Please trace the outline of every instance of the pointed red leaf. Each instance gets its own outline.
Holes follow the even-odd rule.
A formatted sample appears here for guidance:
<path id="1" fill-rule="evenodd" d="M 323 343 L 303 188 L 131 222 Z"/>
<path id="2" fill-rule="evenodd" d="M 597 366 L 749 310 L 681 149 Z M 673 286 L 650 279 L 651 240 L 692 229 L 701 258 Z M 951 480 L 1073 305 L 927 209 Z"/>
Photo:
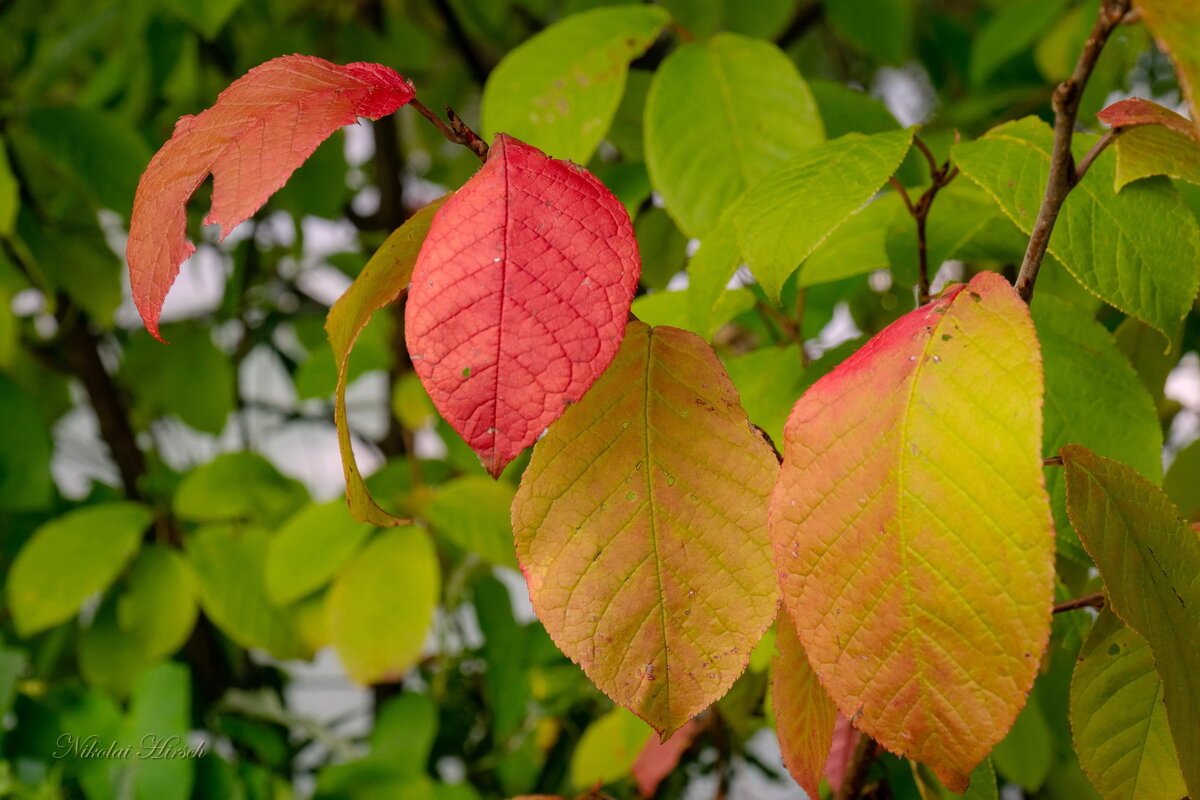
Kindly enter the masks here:
<path id="1" fill-rule="evenodd" d="M 439 411 L 479 456 L 494 477 L 573 402 L 579 400 L 612 359 L 620 344 L 641 265 L 631 223 L 623 205 L 589 172 L 570 162 L 549 158 L 538 149 L 498 133 L 485 165 L 438 211 L 415 267 L 406 317 L 406 338 L 414 367 Z"/>
<path id="2" fill-rule="evenodd" d="M 1190 120 L 1177 113 L 1154 102 L 1138 98 L 1129 98 L 1111 104 L 1096 114 L 1102 122 L 1116 128 L 1120 128 L 1147 125 L 1159 125 L 1193 139 L 1200 139 Z"/>
<path id="3" fill-rule="evenodd" d="M 631 773 L 637 785 L 640 796 L 644 798 L 652 798 L 657 791 L 659 784 L 675 770 L 681 758 L 704 731 L 704 727 L 694 719 L 688 722 L 665 741 L 652 737 L 647 741 L 632 768 Z"/>
<path id="4" fill-rule="evenodd" d="M 294 55 L 273 59 L 249 71 L 222 92 L 214 105 L 198 115 L 181 117 L 171 137 L 155 155 L 140 180 L 131 217 L 127 255 L 134 300 L 149 331 L 159 339 L 158 320 L 163 302 L 183 263 L 196 249 L 186 238 L 186 202 L 210 173 L 214 176 L 211 211 L 204 222 L 221 224 L 222 239 L 239 223 L 254 214 L 332 132 L 363 117 L 375 120 L 394 111 L 414 98 L 412 83 L 387 67 L 369 63 L 353 63 L 341 66 L 313 57 Z"/>

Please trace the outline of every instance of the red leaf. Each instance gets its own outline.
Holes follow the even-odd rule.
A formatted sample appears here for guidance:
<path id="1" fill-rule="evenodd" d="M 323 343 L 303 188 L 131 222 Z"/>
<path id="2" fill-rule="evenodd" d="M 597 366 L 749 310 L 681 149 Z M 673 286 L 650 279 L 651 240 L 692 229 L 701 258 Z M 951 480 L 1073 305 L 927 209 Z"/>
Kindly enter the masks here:
<path id="1" fill-rule="evenodd" d="M 1096 114 L 1102 122 L 1116 128 L 1121 128 L 1145 125 L 1160 125 L 1192 139 L 1197 139 L 1197 133 L 1190 120 L 1177 113 L 1154 102 L 1138 98 L 1129 98 L 1111 104 Z"/>
<path id="2" fill-rule="evenodd" d="M 664 742 L 652 736 L 647 742 L 630 771 L 636 782 L 640 796 L 647 799 L 653 797 L 660 783 L 673 772 L 682 756 L 703 732 L 703 726 L 694 719 L 688 722 Z"/>
<path id="3" fill-rule="evenodd" d="M 494 477 L 573 402 L 578 401 L 611 361 L 622 339 L 632 297 L 641 267 L 630 218 L 621 203 L 590 173 L 571 162 L 551 159 L 538 149 L 498 133 L 486 164 L 438 211 L 415 267 L 406 317 L 406 338 L 414 367 L 440 413 L 479 455 Z"/>
<path id="4" fill-rule="evenodd" d="M 411 83 L 388 67 L 369 63 L 353 63 L 341 66 L 314 57 L 295 55 L 273 59 L 251 70 L 221 93 L 214 105 L 198 115 L 181 117 L 171 137 L 155 155 L 140 180 L 132 212 L 127 253 L 133 297 L 148 330 L 159 339 L 158 318 L 166 296 L 182 264 L 196 249 L 186 238 L 186 202 L 210 173 L 214 176 L 211 211 L 204 222 L 221 224 L 221 238 L 260 208 L 330 134 L 360 117 L 377 119 L 408 103 L 414 95 Z"/>

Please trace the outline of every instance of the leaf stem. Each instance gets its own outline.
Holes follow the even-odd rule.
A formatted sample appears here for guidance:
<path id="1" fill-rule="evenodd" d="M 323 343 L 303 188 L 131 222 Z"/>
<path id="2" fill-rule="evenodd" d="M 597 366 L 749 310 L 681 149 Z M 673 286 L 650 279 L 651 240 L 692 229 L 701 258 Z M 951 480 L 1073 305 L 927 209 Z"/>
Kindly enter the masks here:
<path id="1" fill-rule="evenodd" d="M 445 107 L 450 121 L 449 126 L 434 112 L 414 97 L 408 104 L 433 123 L 448 141 L 465 146 L 477 155 L 481 161 L 486 161 L 488 153 L 488 146 L 449 106 Z"/>
<path id="2" fill-rule="evenodd" d="M 1042 467 L 1051 466 L 1061 466 L 1065 465 L 1061 456 L 1050 456 L 1042 459 Z"/>
<path id="3" fill-rule="evenodd" d="M 1088 607 L 1099 609 L 1105 605 L 1105 595 L 1101 592 L 1097 592 L 1092 594 L 1076 598 L 1056 604 L 1052 609 L 1055 614 L 1067 611 Z"/>
<path id="4" fill-rule="evenodd" d="M 1094 161 L 1124 130 L 1123 128 L 1115 127 L 1107 131 L 1082 158 L 1076 168 L 1073 178 L 1073 186 L 1078 185 Z"/>
<path id="5" fill-rule="evenodd" d="M 1049 175 L 1043 201 L 1038 213 L 1015 286 L 1023 300 L 1031 301 L 1038 272 L 1045 256 L 1052 231 L 1066 196 L 1077 183 L 1081 173 L 1076 168 L 1071 150 L 1071 143 L 1084 88 L 1110 35 L 1123 21 L 1130 9 L 1131 0 L 1103 0 L 1096 22 L 1071 76 L 1057 87 L 1052 100 L 1055 116 L 1054 138 Z"/>

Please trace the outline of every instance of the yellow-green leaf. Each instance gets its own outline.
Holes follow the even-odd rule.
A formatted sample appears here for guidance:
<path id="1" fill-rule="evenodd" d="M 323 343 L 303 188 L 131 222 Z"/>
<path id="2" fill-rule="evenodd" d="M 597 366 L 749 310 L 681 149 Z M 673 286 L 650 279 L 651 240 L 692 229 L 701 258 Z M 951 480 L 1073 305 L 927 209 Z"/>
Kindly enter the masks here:
<path id="1" fill-rule="evenodd" d="M 545 29 L 508 53 L 490 74 L 483 93 L 481 114 L 486 138 L 501 131 L 539 148 L 552 157 L 587 163 L 608 130 L 620 102 L 628 71 L 628 62 L 649 47 L 670 17 L 664 9 L 645 5 L 626 5 L 574 14 Z"/>
<path id="2" fill-rule="evenodd" d="M 278 659 L 299 658 L 308 655 L 291 616 L 276 606 L 269 598 L 264 579 L 266 557 L 271 535 L 261 528 L 224 525 L 208 525 L 190 534 L 186 546 L 187 557 L 197 577 L 201 606 L 208 617 L 235 642 L 244 648 L 262 648 Z"/>
<path id="3" fill-rule="evenodd" d="M 425 517 L 434 529 L 469 552 L 476 554 L 491 564 L 516 568 L 510 510 L 514 493 L 510 484 L 495 481 L 481 475 L 459 477 L 440 486 L 425 511 Z"/>
<path id="4" fill-rule="evenodd" d="M 63 622 L 75 615 L 89 596 L 108 587 L 138 547 L 142 534 L 152 521 L 151 511 L 141 504 L 130 502 L 114 502 L 82 508 L 52 520 L 38 528 L 16 556 L 6 582 L 7 601 L 18 635 L 26 637 Z"/>
<path id="5" fill-rule="evenodd" d="M 1053 539 L 1041 465 L 1041 361 L 1029 312 L 1008 283 L 995 273 L 984 273 L 894 323 L 811 387 L 795 406 L 784 432 L 784 465 L 771 502 L 771 534 L 783 597 L 814 670 L 842 713 L 888 749 L 929 765 L 951 790 L 963 791 L 969 774 L 1007 732 L 1025 702 L 1048 637 L 1053 587 Z"/>
<path id="6" fill-rule="evenodd" d="M 641 717 L 665 737 L 724 694 L 746 667 L 750 652 L 775 615 L 777 592 L 767 549 L 765 507 L 778 463 L 759 433 L 750 426 L 735 391 L 712 350 L 695 335 L 672 328 L 651 328 L 633 321 L 613 363 L 581 401 L 568 409 L 536 446 L 512 508 L 518 559 L 527 577 L 532 602 L 551 637 L 605 693 Z"/>
<path id="7" fill-rule="evenodd" d="M 349 676 L 359 683 L 368 684 L 399 680 L 418 659 L 439 598 L 440 576 L 437 558 L 427 534 L 414 525 L 380 533 L 365 546 L 335 579 L 327 601 L 332 641 Z"/>
<path id="8" fill-rule="evenodd" d="M 771 700 L 783 760 L 792 776 L 811 798 L 819 797 L 819 785 L 832 746 L 834 727 L 837 720 L 837 710 L 809 663 L 789 615 L 784 609 L 779 616 L 776 639 L 777 654 L 771 665 Z"/>
<path id="9" fill-rule="evenodd" d="M 617 707 L 600 717 L 588 727 L 572 755 L 570 768 L 571 784 L 578 789 L 587 789 L 595 785 L 609 783 L 628 776 L 639 754 L 651 736 L 651 731 L 636 717 L 624 709 Z"/>
<path id="10" fill-rule="evenodd" d="M 357 550 L 373 529 L 372 525 L 355 521 L 348 512 L 344 503 L 336 502 L 306 506 L 287 520 L 272 538 L 267 553 L 265 568 L 265 583 L 268 595 L 277 605 L 284 606 L 324 586 Z"/>
<path id="11" fill-rule="evenodd" d="M 910 128 L 871 135 L 849 134 L 811 148 L 781 166 L 770 175 L 750 187 L 737 205 L 735 220 L 739 248 L 752 272 L 772 300 L 778 300 L 784 282 L 806 257 L 837 228 L 862 208 L 897 169 L 909 148 L 915 130 Z"/>
<path id="12" fill-rule="evenodd" d="M 1171 129 L 1157 125 L 1146 125 L 1131 128 L 1122 132 L 1115 142 L 1116 160 L 1114 191 L 1119 191 L 1130 182 L 1154 175 L 1165 175 L 1200 185 L 1200 143 Z"/>
<path id="13" fill-rule="evenodd" d="M 1186 792 L 1162 701 L 1162 684 L 1147 642 L 1107 609 L 1102 611 L 1081 651 L 1072 679 L 1070 698 L 1070 718 L 1076 753 L 1085 772 L 1106 800 L 1160 800 L 1164 798 L 1182 798 Z"/>
<path id="14" fill-rule="evenodd" d="M 117 620 L 121 629 L 129 633 L 138 644 L 149 662 L 172 654 L 184 644 L 194 625 L 197 613 L 195 580 L 179 550 L 155 544 L 142 548 L 129 573 L 125 590 L 117 600 Z"/>
<path id="15" fill-rule="evenodd" d="M 382 526 L 393 526 L 408 522 L 383 511 L 371 498 L 356 465 L 347 415 L 345 398 L 350 354 L 356 339 L 376 311 L 394 301 L 411 280 L 412 270 L 434 215 L 449 194 L 424 207 L 393 232 L 376 252 L 350 287 L 330 310 L 325 324 L 338 369 L 338 380 L 335 397 L 335 417 L 350 509 L 356 520 Z"/>
<path id="16" fill-rule="evenodd" d="M 673 51 L 655 73 L 646 102 L 645 140 L 646 164 L 653 184 L 682 230 L 690 236 L 702 236 L 741 193 L 783 163 L 824 140 L 824 131 L 813 96 L 791 60 L 774 44 L 724 32 L 703 43 L 688 43 Z"/>
<path id="17" fill-rule="evenodd" d="M 1071 445 L 1061 450 L 1067 475 L 1067 504 L 1072 523 L 1101 574 L 1112 611 L 1148 642 L 1163 683 L 1163 702 L 1189 794 L 1200 797 L 1200 647 L 1200 535 L 1180 515 L 1163 491 L 1125 465 L 1102 457 L 1081 446 Z"/>

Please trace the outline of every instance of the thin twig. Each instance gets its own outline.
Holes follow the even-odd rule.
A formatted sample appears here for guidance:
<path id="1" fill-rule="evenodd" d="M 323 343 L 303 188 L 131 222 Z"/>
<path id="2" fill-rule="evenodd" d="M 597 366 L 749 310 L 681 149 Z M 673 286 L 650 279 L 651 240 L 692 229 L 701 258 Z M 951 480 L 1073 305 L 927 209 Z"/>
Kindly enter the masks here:
<path id="1" fill-rule="evenodd" d="M 1064 462 L 1062 456 L 1050 456 L 1042 459 L 1042 464 L 1044 467 L 1049 466 L 1063 466 Z"/>
<path id="2" fill-rule="evenodd" d="M 836 800 L 858 800 L 861 796 L 866 783 L 870 768 L 879 752 L 879 746 L 871 737 L 864 734 L 860 737 L 842 780 L 840 788 L 836 795 Z"/>
<path id="3" fill-rule="evenodd" d="M 1101 592 L 1097 592 L 1092 594 L 1076 598 L 1056 604 L 1052 609 L 1055 614 L 1067 611 L 1088 607 L 1099 609 L 1105 605 L 1105 595 Z"/>
<path id="4" fill-rule="evenodd" d="M 1122 133 L 1124 129 L 1114 127 L 1106 132 L 1081 159 L 1075 170 L 1072 186 L 1078 185 L 1096 158 Z"/>
<path id="5" fill-rule="evenodd" d="M 889 182 L 896 191 L 903 201 L 909 214 L 915 216 L 916 212 L 915 208 L 908 194 L 906 188 L 894 177 L 890 177 Z"/>
<path id="6" fill-rule="evenodd" d="M 939 165 L 931 150 L 918 136 L 914 136 L 914 142 L 925 157 L 930 167 L 931 184 L 914 205 L 903 185 L 894 176 L 888 180 L 901 197 L 910 215 L 916 221 L 919 275 L 918 293 L 919 304 L 924 304 L 930 300 L 930 280 L 928 262 L 928 250 L 926 230 L 928 216 L 937 193 L 960 173 L 957 167 L 951 168 L 949 161 Z"/>
<path id="7" fill-rule="evenodd" d="M 797 290 L 795 323 L 796 327 L 796 339 L 800 352 L 802 366 L 806 368 L 809 366 L 811 360 L 805 347 L 803 332 L 804 319 L 808 292 L 808 287 L 801 287 Z"/>
<path id="8" fill-rule="evenodd" d="M 1037 275 L 1044 258 L 1055 222 L 1067 195 L 1077 181 L 1077 172 L 1071 150 L 1071 143 L 1084 88 L 1110 35 L 1119 26 L 1130 9 L 1131 0 L 1104 0 L 1096 22 L 1073 71 L 1072 76 L 1058 86 L 1054 93 L 1052 102 L 1055 113 L 1054 141 L 1049 175 L 1043 201 L 1038 213 L 1015 286 L 1021 297 L 1028 303 L 1032 298 Z"/>

